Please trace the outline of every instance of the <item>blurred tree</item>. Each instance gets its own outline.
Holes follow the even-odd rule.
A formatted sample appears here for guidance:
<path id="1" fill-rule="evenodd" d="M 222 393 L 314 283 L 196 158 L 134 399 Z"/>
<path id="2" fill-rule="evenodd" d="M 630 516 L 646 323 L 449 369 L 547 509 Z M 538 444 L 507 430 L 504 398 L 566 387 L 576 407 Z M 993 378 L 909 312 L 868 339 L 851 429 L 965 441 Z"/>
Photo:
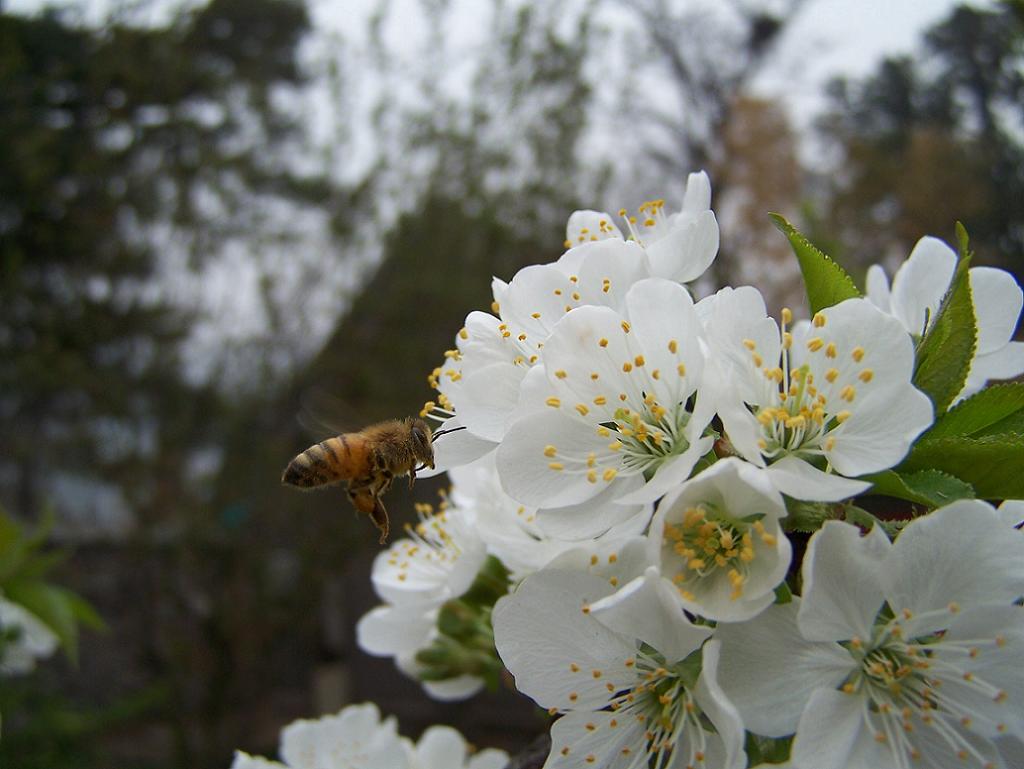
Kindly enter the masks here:
<path id="1" fill-rule="evenodd" d="M 798 137 L 790 124 L 784 108 L 772 101 L 740 95 L 730 109 L 731 117 L 722 139 L 722 147 L 728 159 L 715 183 L 731 191 L 716 208 L 716 214 L 732 224 L 729 246 L 738 257 L 733 282 L 758 286 L 775 311 L 784 306 L 797 307 L 804 301 L 802 283 L 789 244 L 780 235 L 766 214 L 772 210 L 791 218 L 796 213 L 802 193 L 803 175 L 797 152 Z"/>
<path id="2" fill-rule="evenodd" d="M 176 346 L 187 328 L 183 308 L 157 280 L 168 273 L 168 254 L 185 250 L 198 264 L 237 234 L 254 231 L 252 216 L 231 213 L 258 199 L 265 205 L 318 204 L 327 196 L 325 179 L 288 173 L 283 148 L 296 137 L 295 119 L 272 106 L 275 88 L 302 84 L 294 49 L 309 25 L 302 5 L 284 0 L 265 0 L 255 14 L 249 1 L 217 0 L 165 29 L 113 26 L 102 33 L 68 24 L 53 10 L 34 18 L 0 15 L 0 387 L 4 416 L 0 436 L 5 446 L 0 496 L 25 514 L 36 510 L 47 475 L 57 466 L 64 472 L 104 469 L 131 491 L 132 505 L 153 481 L 138 474 L 131 461 L 156 457 L 167 434 L 160 429 L 181 383 Z"/>
<path id="3" fill-rule="evenodd" d="M 565 21 L 556 10 L 531 5 L 515 8 L 496 1 L 492 9 L 489 47 L 476 64 L 468 103 L 450 97 L 430 84 L 440 80 L 440 72 L 426 68 L 421 74 L 428 103 L 411 108 L 401 121 L 388 114 L 378 133 L 388 144 L 386 156 L 396 159 L 379 171 L 381 176 L 397 175 L 391 184 L 418 193 L 414 204 L 398 219 L 385 240 L 383 260 L 318 357 L 300 377 L 294 397 L 298 405 L 300 392 L 314 385 L 339 397 L 346 405 L 350 428 L 353 418 L 365 421 L 416 411 L 430 395 L 425 376 L 438 364 L 470 309 L 490 307 L 490 277 L 508 279 L 524 264 L 555 259 L 561 253 L 567 212 L 581 206 L 582 178 L 600 184 L 602 164 L 580 163 L 577 154 L 590 92 L 582 71 L 595 40 L 586 15 L 580 16 L 574 29 L 558 32 L 558 25 Z M 442 4 L 427 4 L 435 24 L 444 24 Z M 402 128 L 390 133 L 387 124 L 398 124 Z"/>
<path id="4" fill-rule="evenodd" d="M 1010 3 L 988 10 L 962 5 L 924 36 L 925 57 L 886 60 L 873 75 L 861 82 L 838 80 L 831 85 L 832 108 L 820 128 L 839 153 L 836 173 L 831 176 L 822 226 L 848 246 L 847 260 L 862 269 L 872 262 L 904 258 L 918 237 L 929 232 L 954 243 L 953 225 L 958 218 L 966 224 L 979 262 L 1006 268 L 1024 280 L 1024 164 L 1024 21 Z"/>
<path id="5" fill-rule="evenodd" d="M 267 539 L 252 527 L 250 477 L 221 475 L 228 452 L 253 455 L 277 369 L 266 346 L 256 352 L 265 368 L 248 368 L 244 394 L 185 378 L 180 345 L 196 320 L 201 303 L 182 291 L 202 286 L 205 268 L 223 261 L 224 294 L 262 270 L 254 255 L 269 252 L 290 274 L 289 293 L 263 272 L 265 300 L 266 340 L 286 349 L 303 328 L 288 326 L 289 309 L 310 279 L 321 279 L 330 251 L 303 263 L 294 232 L 317 214 L 330 235 L 348 230 L 353 197 L 321 174 L 294 167 L 304 137 L 293 95 L 307 83 L 297 48 L 310 28 L 305 6 L 290 0 L 217 0 L 179 15 L 167 26 L 89 28 L 54 10 L 27 17 L 0 11 L 0 443 L 0 501 L 28 518 L 52 500 L 65 537 L 128 536 L 121 546 L 97 544 L 82 548 L 65 570 L 110 620 L 114 640 L 83 639 L 82 671 L 55 670 L 52 689 L 89 699 L 88 715 L 43 693 L 24 702 L 41 710 L 5 717 L 0 766 L 110 765 L 111 727 L 162 706 L 157 733 L 169 735 L 163 761 L 185 767 L 225 765 L 247 727 L 224 726 L 241 700 L 259 704 L 268 689 L 290 675 L 301 679 L 315 636 L 308 592 L 285 590 L 309 577 L 287 552 L 288 538 Z M 118 748 L 145 755 L 144 743 L 132 732 Z M 257 675 L 269 660 L 283 660 L 268 676 Z M 272 471 L 263 486 L 276 487 L 278 472 Z M 205 368 L 214 375 L 223 361 L 214 359 Z"/>
<path id="6" fill-rule="evenodd" d="M 622 102 L 617 112 L 623 123 L 621 131 L 630 138 L 637 178 L 664 180 L 661 184 L 675 187 L 681 200 L 681 187 L 690 171 L 707 169 L 712 181 L 716 211 L 730 209 L 732 159 L 726 139 L 732 121 L 745 118 L 734 111 L 748 103 L 742 98 L 753 79 L 770 60 L 787 27 L 796 17 L 807 0 L 732 0 L 722 3 L 674 3 L 669 0 L 626 0 L 621 4 L 632 11 L 639 25 L 635 40 L 628 48 L 639 53 L 623 83 Z M 707 274 L 710 282 L 720 286 L 740 280 L 743 221 L 732 221 L 726 216 L 722 218 L 723 242 L 718 256 Z M 777 199 L 764 212 L 780 205 Z M 665 197 L 664 189 L 654 197 Z"/>
<path id="7" fill-rule="evenodd" d="M 562 253 L 567 212 L 592 203 L 589 194 L 599 190 L 603 164 L 579 160 L 579 142 L 591 93 L 583 73 L 588 54 L 601 42 L 585 14 L 569 23 L 557 6 L 495 3 L 490 7 L 487 43 L 473 63 L 468 100 L 438 87 L 449 61 L 425 56 L 413 90 L 423 100 L 395 115 L 391 92 L 378 114 L 377 136 L 383 142 L 385 156 L 374 184 L 399 191 L 406 207 L 383 240 L 382 260 L 316 357 L 300 375 L 278 414 L 293 415 L 317 392 L 330 393 L 342 414 L 334 420 L 352 429 L 382 418 L 416 413 L 431 396 L 426 377 L 442 360 L 469 310 L 490 308 L 492 275 L 508 280 L 524 264 L 554 260 Z M 353 697 L 371 697 L 415 732 L 441 716 L 418 687 L 397 686 L 391 664 L 362 658 L 353 667 Z M 339 491 L 294 495 L 281 513 L 320 521 L 320 531 L 347 531 L 347 536 L 321 537 L 319 552 L 351 555 L 354 548 L 376 547 L 369 522 L 357 519 Z M 496 732 L 507 746 L 516 737 L 515 726 L 520 715 L 534 729 L 528 707 L 507 694 L 455 710 L 446 707 L 444 721 L 453 722 L 473 738 Z M 412 496 L 397 483 L 385 500 L 392 517 L 392 532 L 412 517 Z M 434 502 L 440 480 L 420 479 L 413 492 L 419 500 Z M 445 27 L 446 4 L 424 3 L 430 25 Z M 293 430 L 293 451 L 311 443 Z M 352 580 L 367 587 L 365 571 Z M 577 200 L 581 190 L 588 191 L 588 201 Z"/>

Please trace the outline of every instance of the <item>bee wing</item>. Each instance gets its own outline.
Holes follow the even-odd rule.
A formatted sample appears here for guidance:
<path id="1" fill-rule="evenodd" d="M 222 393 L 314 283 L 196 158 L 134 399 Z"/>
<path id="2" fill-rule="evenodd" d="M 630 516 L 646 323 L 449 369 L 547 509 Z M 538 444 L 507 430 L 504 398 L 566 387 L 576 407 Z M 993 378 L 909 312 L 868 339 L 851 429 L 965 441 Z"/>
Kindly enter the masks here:
<path id="1" fill-rule="evenodd" d="M 299 424 L 309 437 L 318 440 L 322 439 L 325 435 L 338 435 L 360 429 L 365 419 L 360 419 L 355 409 L 344 400 L 318 386 L 311 386 L 301 393 L 299 410 L 296 418 Z"/>

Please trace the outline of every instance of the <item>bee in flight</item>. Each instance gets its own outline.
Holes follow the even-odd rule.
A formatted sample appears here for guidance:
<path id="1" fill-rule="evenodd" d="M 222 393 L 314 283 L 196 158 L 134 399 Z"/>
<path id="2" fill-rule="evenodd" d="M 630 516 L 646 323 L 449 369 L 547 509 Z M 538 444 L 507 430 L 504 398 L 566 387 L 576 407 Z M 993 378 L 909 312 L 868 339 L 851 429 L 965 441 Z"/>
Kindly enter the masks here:
<path id="1" fill-rule="evenodd" d="M 416 471 L 435 467 L 432 440 L 452 430 L 444 430 L 434 434 L 424 420 L 417 418 L 405 418 L 376 423 L 356 432 L 342 434 L 313 445 L 292 459 L 284 471 L 281 482 L 305 490 L 347 482 L 347 493 L 356 510 L 368 515 L 381 533 L 380 543 L 386 543 L 389 531 L 388 514 L 380 498 L 390 487 L 395 477 L 408 475 L 410 488 L 414 484 Z"/>

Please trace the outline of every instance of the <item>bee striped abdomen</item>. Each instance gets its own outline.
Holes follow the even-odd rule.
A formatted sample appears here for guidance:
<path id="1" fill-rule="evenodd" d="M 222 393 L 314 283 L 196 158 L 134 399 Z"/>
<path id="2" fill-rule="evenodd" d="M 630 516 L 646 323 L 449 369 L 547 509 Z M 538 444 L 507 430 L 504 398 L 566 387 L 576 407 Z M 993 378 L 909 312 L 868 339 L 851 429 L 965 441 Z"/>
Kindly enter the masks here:
<path id="1" fill-rule="evenodd" d="M 285 469 L 282 479 L 283 483 L 303 488 L 311 488 L 331 484 L 365 475 L 369 470 L 369 453 L 365 441 L 361 440 L 358 435 L 343 435 L 328 439 L 312 446 L 294 458 Z"/>

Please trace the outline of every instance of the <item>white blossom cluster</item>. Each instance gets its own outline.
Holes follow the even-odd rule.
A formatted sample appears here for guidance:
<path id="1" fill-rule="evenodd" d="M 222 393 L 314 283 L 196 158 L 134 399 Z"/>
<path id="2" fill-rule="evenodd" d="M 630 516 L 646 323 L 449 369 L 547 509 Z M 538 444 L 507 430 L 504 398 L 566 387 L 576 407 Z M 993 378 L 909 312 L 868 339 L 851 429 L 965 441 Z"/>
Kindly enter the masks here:
<path id="1" fill-rule="evenodd" d="M 399 735 L 394 716 L 382 720 L 376 706 L 370 703 L 347 706 L 337 714 L 314 720 L 301 720 L 291 723 L 282 730 L 280 744 L 281 763 L 237 751 L 230 769 L 503 769 L 509 757 L 504 751 L 489 749 L 473 752 L 459 731 L 446 726 L 433 726 L 427 729 L 416 743 Z"/>
<path id="2" fill-rule="evenodd" d="M 360 622 L 359 644 L 413 674 L 440 631 L 434 622 L 445 603 L 464 595 L 487 557 L 497 557 L 509 573 L 509 593 L 481 612 L 492 622 L 494 646 L 518 689 L 556 716 L 547 768 L 738 769 L 772 759 L 800 769 L 909 769 L 913 767 L 1017 767 L 1024 744 L 1024 535 L 1017 531 L 1023 505 L 962 499 L 915 518 L 898 533 L 837 520 L 846 501 L 870 490 L 880 474 L 899 465 L 937 418 L 931 397 L 914 385 L 922 341 L 939 317 L 955 279 L 958 256 L 938 239 L 922 238 L 890 284 L 880 268 L 871 268 L 865 297 L 846 298 L 799 321 L 786 309 L 775 321 L 756 287 L 726 288 L 695 302 L 686 284 L 701 276 L 717 255 L 718 234 L 708 177 L 692 173 L 681 211 L 668 215 L 661 200 L 645 204 L 622 233 L 608 214 L 584 210 L 569 217 L 565 253 L 555 263 L 525 267 L 507 283 L 494 279 L 492 313 L 472 312 L 431 380 L 439 394 L 423 411 L 452 432 L 435 443 L 437 462 L 455 483 L 447 503 L 377 559 L 372 580 L 385 603 Z M 1024 373 L 1024 343 L 1012 341 L 1022 306 L 1022 290 L 1005 271 L 976 267 L 968 273 L 977 332 L 955 404 L 981 391 L 988 381 Z M 483 683 L 472 676 L 424 683 L 436 697 L 467 697 Z M 813 531 L 799 565 L 786 532 Z M 823 510 L 813 527 L 793 515 Z"/>

